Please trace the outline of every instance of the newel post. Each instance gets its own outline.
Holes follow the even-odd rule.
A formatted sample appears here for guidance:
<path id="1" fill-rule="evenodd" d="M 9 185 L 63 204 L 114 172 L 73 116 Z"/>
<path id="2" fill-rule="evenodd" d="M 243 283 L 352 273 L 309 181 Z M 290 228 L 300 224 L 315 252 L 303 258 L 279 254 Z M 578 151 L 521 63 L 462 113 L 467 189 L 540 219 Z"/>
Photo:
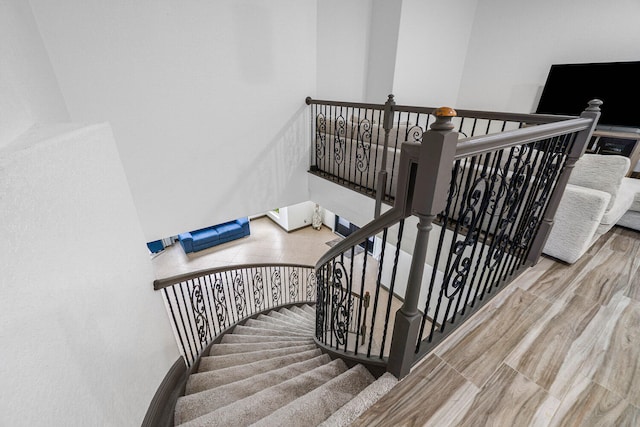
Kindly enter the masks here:
<path id="1" fill-rule="evenodd" d="M 383 150 L 380 168 L 378 172 L 378 179 L 376 193 L 376 200 L 374 216 L 376 218 L 380 217 L 382 201 L 386 191 L 387 179 L 388 174 L 387 169 L 388 145 L 390 132 L 393 126 L 394 108 L 396 104 L 394 100 L 394 95 L 390 94 L 385 104 L 383 126 L 385 132 Z"/>
<path id="2" fill-rule="evenodd" d="M 587 118 L 594 119 L 590 127 L 581 131 L 577 134 L 572 148 L 568 155 L 565 167 L 559 177 L 554 191 L 550 198 L 538 231 L 532 244 L 526 260 L 533 265 L 537 263 L 541 255 L 553 225 L 553 221 L 560 202 L 563 195 L 571 173 L 577 161 L 584 153 L 594 131 L 601 113 L 600 106 L 604 103 L 598 99 L 589 101 L 588 106 L 581 115 L 582 118 Z"/>
<path id="3" fill-rule="evenodd" d="M 418 309 L 418 299 L 420 295 L 429 237 L 434 217 L 446 207 L 447 194 L 450 183 L 452 168 L 457 146 L 458 133 L 453 131 L 454 126 L 451 120 L 457 114 L 452 108 L 442 107 L 435 110 L 436 121 L 431 125 L 430 130 L 424 133 L 413 194 L 412 213 L 419 218 L 418 228 L 408 279 L 404 302 L 396 314 L 388 366 L 388 370 L 398 378 L 402 378 L 408 374 L 415 360 L 415 353 L 422 316 Z"/>

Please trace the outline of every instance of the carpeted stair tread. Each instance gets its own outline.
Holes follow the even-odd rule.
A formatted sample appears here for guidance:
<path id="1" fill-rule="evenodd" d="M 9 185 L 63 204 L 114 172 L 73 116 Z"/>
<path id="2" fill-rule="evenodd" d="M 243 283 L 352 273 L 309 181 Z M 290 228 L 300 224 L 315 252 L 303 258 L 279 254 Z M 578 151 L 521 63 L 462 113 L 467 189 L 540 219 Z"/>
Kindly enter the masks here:
<path id="1" fill-rule="evenodd" d="M 185 392 L 187 394 L 191 394 L 217 387 L 238 381 L 273 370 L 279 369 L 293 363 L 311 359 L 322 354 L 320 350 L 316 348 L 303 352 L 291 354 L 226 368 L 210 371 L 194 373 L 188 379 Z"/>
<path id="2" fill-rule="evenodd" d="M 363 365 L 356 366 L 334 378 L 324 384 L 284 406 L 252 425 L 256 427 L 264 427 L 277 426 L 282 427 L 315 426 L 320 423 L 368 386 L 373 383 L 375 379 Z"/>
<path id="3" fill-rule="evenodd" d="M 220 344 L 216 344 L 212 345 L 209 354 L 211 356 L 259 351 L 260 350 L 265 350 L 278 349 L 288 347 L 294 347 L 313 343 L 313 339 L 311 338 L 307 341 L 284 341 L 272 342 L 250 343 Z"/>
<path id="4" fill-rule="evenodd" d="M 337 359 L 329 363 L 313 370 L 271 387 L 185 423 L 184 426 L 222 426 L 229 427 L 250 425 L 317 387 L 346 371 L 347 367 L 341 359 Z"/>
<path id="5" fill-rule="evenodd" d="M 307 331 L 313 329 L 308 325 L 306 325 L 299 322 L 288 320 L 282 320 L 270 315 L 268 316 L 261 314 L 255 319 L 257 320 L 276 325 L 284 327 L 292 328 L 294 329 Z"/>
<path id="6" fill-rule="evenodd" d="M 316 313 L 316 312 L 315 308 L 310 306 L 310 305 L 305 304 L 305 305 L 300 306 L 300 308 L 307 312 L 309 314 L 313 317 L 315 317 Z"/>
<path id="7" fill-rule="evenodd" d="M 251 335 L 231 334 L 227 334 L 222 337 L 221 343 L 253 343 L 260 342 L 283 341 L 308 341 L 309 336 L 286 336 L 266 335 L 268 336 L 260 335 Z"/>
<path id="8" fill-rule="evenodd" d="M 315 325 L 315 320 L 312 320 L 307 317 L 303 317 L 303 316 L 290 310 L 287 308 L 283 308 L 279 310 L 278 311 L 278 312 L 290 318 L 295 319 L 303 324 L 314 325 Z"/>
<path id="9" fill-rule="evenodd" d="M 291 312 L 298 314 L 303 317 L 311 321 L 313 321 L 315 316 L 302 309 L 296 306 L 292 306 L 290 309 Z"/>
<path id="10" fill-rule="evenodd" d="M 315 322 L 310 321 L 307 319 L 303 319 L 299 317 L 295 317 L 295 318 L 290 315 L 284 314 L 279 311 L 271 311 L 268 316 L 276 319 L 289 322 L 293 324 L 297 324 L 302 325 L 305 327 L 312 328 L 312 330 L 315 326 Z"/>
<path id="11" fill-rule="evenodd" d="M 316 345 L 311 342 L 307 341 L 309 344 L 297 346 L 255 351 L 242 353 L 235 353 L 224 355 L 202 357 L 200 362 L 198 372 L 204 372 L 216 370 L 258 361 L 286 355 L 298 353 L 315 349 Z"/>
<path id="12" fill-rule="evenodd" d="M 179 398 L 176 405 L 175 416 L 175 424 L 181 424 L 245 398 L 270 387 L 274 386 L 329 363 L 332 359 L 325 354 L 314 358 L 293 364 L 283 368 L 262 374 L 213 389 L 204 391 Z"/>
<path id="13" fill-rule="evenodd" d="M 273 328 L 266 328 L 251 326 L 247 326 L 239 325 L 234 328 L 233 332 L 234 334 L 249 335 L 257 335 L 280 336 L 293 336 L 304 337 L 310 335 L 305 332 L 294 332 Z"/>
<path id="14" fill-rule="evenodd" d="M 389 392 L 398 382 L 397 378 L 389 373 L 385 373 L 379 378 L 365 389 L 335 412 L 320 425 L 322 427 L 342 427 L 350 425 L 354 421 L 383 396 Z"/>
<path id="15" fill-rule="evenodd" d="M 300 327 L 285 325 L 280 325 L 255 319 L 250 319 L 245 322 L 244 326 L 271 330 L 284 331 L 288 333 L 297 334 L 309 334 L 309 329 L 301 329 Z"/>

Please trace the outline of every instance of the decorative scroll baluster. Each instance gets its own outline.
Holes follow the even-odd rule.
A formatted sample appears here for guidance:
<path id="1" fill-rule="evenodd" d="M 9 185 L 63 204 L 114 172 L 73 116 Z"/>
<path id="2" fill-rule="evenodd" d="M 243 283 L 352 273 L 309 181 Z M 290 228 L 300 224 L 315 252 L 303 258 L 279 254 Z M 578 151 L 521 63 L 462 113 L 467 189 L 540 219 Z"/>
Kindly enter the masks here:
<path id="1" fill-rule="evenodd" d="M 298 271 L 294 269 L 290 271 L 289 278 L 289 294 L 291 301 L 293 301 L 297 300 L 299 291 L 299 278 Z"/>
<path id="2" fill-rule="evenodd" d="M 316 289 L 317 285 L 317 283 L 316 274 L 312 272 L 307 276 L 306 295 L 307 300 L 311 300 L 313 297 L 314 290 Z"/>
<path id="3" fill-rule="evenodd" d="M 244 281 L 239 271 L 238 273 L 234 274 L 233 281 L 233 287 L 235 303 L 236 313 L 238 313 L 238 318 L 242 318 L 246 316 L 247 312 L 246 302 L 244 290 Z"/>
<path id="4" fill-rule="evenodd" d="M 279 268 L 276 268 L 271 275 L 271 281 L 272 299 L 274 304 L 279 304 L 281 300 L 282 294 L 281 295 L 282 288 L 281 273 Z"/>
<path id="5" fill-rule="evenodd" d="M 192 282 L 192 288 L 190 292 L 190 297 L 191 307 L 194 313 L 195 325 L 200 344 L 205 344 L 209 338 L 209 326 L 208 319 L 204 302 L 204 297 L 201 284 Z"/>
<path id="6" fill-rule="evenodd" d="M 315 273 L 312 267 L 297 265 L 251 265 L 207 270 L 196 273 L 185 279 L 179 277 L 154 281 L 154 288 L 161 290 L 167 304 L 168 314 L 173 326 L 178 345 L 190 367 L 201 352 L 222 332 L 243 319 L 290 302 L 316 303 Z M 307 277 L 308 281 L 302 296 L 300 277 Z M 265 288 L 265 276 L 272 281 Z M 282 294 L 291 297 L 289 302 Z M 274 292 L 270 297 L 268 290 Z"/>

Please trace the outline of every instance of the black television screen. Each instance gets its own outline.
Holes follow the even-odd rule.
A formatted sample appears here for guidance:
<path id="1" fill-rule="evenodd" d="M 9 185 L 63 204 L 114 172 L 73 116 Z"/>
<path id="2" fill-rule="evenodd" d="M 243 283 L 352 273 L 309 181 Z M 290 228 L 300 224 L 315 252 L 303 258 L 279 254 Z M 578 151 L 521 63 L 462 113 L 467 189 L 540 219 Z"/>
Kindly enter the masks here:
<path id="1" fill-rule="evenodd" d="M 596 98 L 603 101 L 601 116 L 599 122 L 599 128 L 607 127 L 640 128 L 640 109 L 636 104 L 640 98 L 640 61 L 634 62 L 620 62 L 552 65 L 543 90 L 536 112 L 542 114 L 579 115 L 586 107 L 589 100 Z"/>

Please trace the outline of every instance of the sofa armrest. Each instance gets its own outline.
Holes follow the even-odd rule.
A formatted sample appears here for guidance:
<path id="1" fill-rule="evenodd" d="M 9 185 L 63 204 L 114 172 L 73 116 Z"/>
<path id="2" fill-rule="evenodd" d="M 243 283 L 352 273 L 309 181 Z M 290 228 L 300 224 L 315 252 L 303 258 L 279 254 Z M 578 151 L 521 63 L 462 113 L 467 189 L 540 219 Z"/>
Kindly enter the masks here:
<path id="1" fill-rule="evenodd" d="M 601 191 L 568 184 L 563 195 L 555 216 L 553 226 L 543 251 L 546 254 L 571 264 L 578 260 L 592 244 L 594 236 L 604 214 L 611 197 L 609 193 Z"/>
<path id="2" fill-rule="evenodd" d="M 250 227 L 248 217 L 244 217 L 235 220 L 236 223 L 241 226 L 243 232 L 243 236 L 246 236 L 250 234 Z"/>
<path id="3" fill-rule="evenodd" d="M 193 238 L 190 232 L 186 232 L 186 233 L 179 234 L 178 236 L 180 243 L 183 248 L 184 252 L 187 253 L 193 252 Z"/>
<path id="4" fill-rule="evenodd" d="M 612 195 L 606 208 L 609 209 L 614 203 L 621 184 L 630 166 L 630 160 L 626 157 L 615 155 L 585 154 L 576 163 L 569 180 L 570 184 L 606 192 Z"/>

